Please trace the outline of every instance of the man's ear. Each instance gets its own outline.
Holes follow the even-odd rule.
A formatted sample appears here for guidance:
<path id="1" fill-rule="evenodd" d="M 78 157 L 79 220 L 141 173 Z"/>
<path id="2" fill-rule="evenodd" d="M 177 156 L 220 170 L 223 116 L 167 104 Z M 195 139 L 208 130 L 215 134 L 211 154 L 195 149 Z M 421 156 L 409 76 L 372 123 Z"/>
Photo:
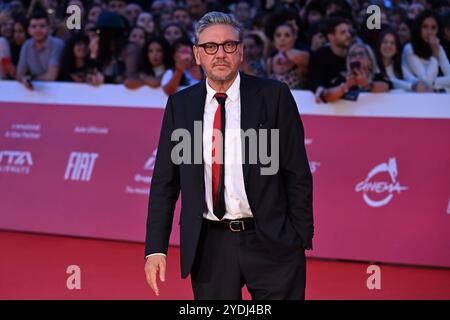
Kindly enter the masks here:
<path id="1" fill-rule="evenodd" d="M 193 51 L 195 58 L 197 66 L 198 65 L 202 65 L 200 64 L 199 49 L 197 48 L 198 47 L 194 45 L 193 47 Z"/>

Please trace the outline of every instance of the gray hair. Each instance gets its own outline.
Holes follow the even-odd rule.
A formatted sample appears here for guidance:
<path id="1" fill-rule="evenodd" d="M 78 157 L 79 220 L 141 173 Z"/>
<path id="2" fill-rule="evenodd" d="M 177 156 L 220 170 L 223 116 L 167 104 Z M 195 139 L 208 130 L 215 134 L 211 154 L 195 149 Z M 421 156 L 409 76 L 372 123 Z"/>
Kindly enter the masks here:
<path id="1" fill-rule="evenodd" d="M 359 48 L 363 48 L 370 62 L 370 66 L 369 70 L 371 79 L 372 80 L 375 74 L 380 72 L 375 55 L 371 47 L 363 43 L 356 43 L 352 45 L 348 51 L 347 56 L 346 62 L 347 70 L 350 70 L 350 53 Z"/>
<path id="2" fill-rule="evenodd" d="M 239 35 L 239 40 L 242 40 L 242 33 L 241 28 L 238 21 L 232 15 L 221 12 L 212 11 L 206 14 L 199 20 L 197 25 L 195 29 L 195 44 L 198 44 L 199 35 L 207 28 L 213 25 L 221 24 L 225 25 L 229 25 L 233 27 L 237 31 Z"/>

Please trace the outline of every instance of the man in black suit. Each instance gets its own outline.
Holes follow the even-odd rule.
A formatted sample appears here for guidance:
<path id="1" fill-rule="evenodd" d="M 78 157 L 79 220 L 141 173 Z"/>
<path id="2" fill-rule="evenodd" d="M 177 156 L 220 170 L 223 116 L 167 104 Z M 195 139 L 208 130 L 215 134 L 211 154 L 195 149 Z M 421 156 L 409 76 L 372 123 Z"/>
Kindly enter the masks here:
<path id="1" fill-rule="evenodd" d="M 304 250 L 312 248 L 313 226 L 312 195 L 312 178 L 304 145 L 304 130 L 294 99 L 287 85 L 277 81 L 253 77 L 238 73 L 243 58 L 243 48 L 239 26 L 232 16 L 217 12 L 209 12 L 197 24 L 194 52 L 197 64 L 201 65 L 207 77 L 205 81 L 169 96 L 164 116 L 150 193 L 147 225 L 145 273 L 150 286 L 158 296 L 157 274 L 164 282 L 166 267 L 166 258 L 175 205 L 181 189 L 182 203 L 180 222 L 181 270 L 183 279 L 190 274 L 195 299 L 241 299 L 241 288 L 246 285 L 253 299 L 305 299 L 306 262 Z M 186 132 L 190 137 L 179 139 Z M 270 155 L 270 161 L 263 155 Z"/>

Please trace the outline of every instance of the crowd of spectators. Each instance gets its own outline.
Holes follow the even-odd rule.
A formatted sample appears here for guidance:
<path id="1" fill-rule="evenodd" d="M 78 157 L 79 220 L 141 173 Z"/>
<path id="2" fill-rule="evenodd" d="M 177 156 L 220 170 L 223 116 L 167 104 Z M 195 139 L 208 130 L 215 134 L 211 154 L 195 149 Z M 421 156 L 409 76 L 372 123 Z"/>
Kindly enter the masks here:
<path id="1" fill-rule="evenodd" d="M 243 31 L 244 59 L 241 72 L 286 82 L 291 89 L 304 89 L 313 91 L 317 102 L 330 102 L 342 99 L 355 100 L 359 92 L 386 92 L 392 90 L 423 92 L 450 92 L 450 0 L 376 0 L 368 1 L 326 0 L 131 0 L 12 0 L 8 1 L 0 0 L 0 79 L 20 81 L 26 88 L 33 89 L 33 80 L 87 83 L 97 87 L 105 83 L 124 84 L 129 90 L 143 87 L 162 88 L 168 95 L 205 78 L 202 70 L 196 65 L 192 48 L 195 43 L 195 24 L 208 11 L 228 12 L 238 20 Z M 77 5 L 81 13 L 81 26 L 69 29 L 67 7 Z M 380 28 L 368 26 L 368 20 L 374 14 L 366 9 L 375 4 L 380 10 Z"/>

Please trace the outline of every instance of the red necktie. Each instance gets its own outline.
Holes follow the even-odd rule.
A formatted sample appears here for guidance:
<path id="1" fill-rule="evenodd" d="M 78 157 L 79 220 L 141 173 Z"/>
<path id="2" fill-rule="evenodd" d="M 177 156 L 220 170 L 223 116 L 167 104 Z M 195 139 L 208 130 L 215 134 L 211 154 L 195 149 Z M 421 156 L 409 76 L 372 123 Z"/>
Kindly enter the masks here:
<path id="1" fill-rule="evenodd" d="M 215 97 L 219 104 L 214 117 L 214 128 L 212 138 L 212 187 L 213 209 L 213 213 L 217 218 L 222 219 L 225 214 L 224 182 L 224 168 L 225 157 L 224 153 L 225 149 L 225 103 L 227 96 L 225 93 L 216 93 L 214 97 Z"/>

